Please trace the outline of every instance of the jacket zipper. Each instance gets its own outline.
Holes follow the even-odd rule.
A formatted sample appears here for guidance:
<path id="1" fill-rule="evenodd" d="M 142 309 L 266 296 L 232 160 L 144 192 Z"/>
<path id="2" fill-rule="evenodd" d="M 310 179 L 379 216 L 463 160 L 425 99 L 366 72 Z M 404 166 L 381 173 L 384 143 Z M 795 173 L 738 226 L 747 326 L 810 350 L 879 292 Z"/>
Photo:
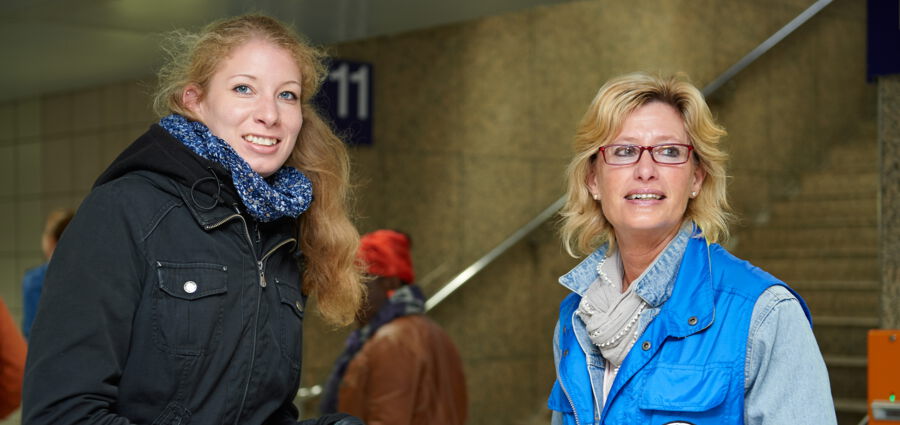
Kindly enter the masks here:
<path id="1" fill-rule="evenodd" d="M 560 386 L 560 387 L 563 391 L 573 411 L 573 416 L 577 425 L 580 425 L 580 421 L 579 421 L 577 412 L 575 408 L 574 402 L 572 400 L 561 379 L 559 380 Z"/>
<path id="2" fill-rule="evenodd" d="M 563 391 L 566 396 L 567 400 L 568 401 L 573 412 L 573 416 L 577 425 L 580 425 L 580 423 L 575 405 L 569 393 L 564 386 L 563 381 L 559 376 L 559 371 L 557 367 L 558 380 L 560 387 Z M 574 335 L 574 328 L 573 330 L 573 337 Z M 573 316 L 573 322 L 574 320 L 574 314 Z M 589 378 L 590 380 L 590 373 Z M 576 340 L 577 343 L 577 337 Z"/>
<path id="3" fill-rule="evenodd" d="M 289 238 L 284 240 L 275 246 L 263 255 L 260 260 L 256 261 L 257 265 L 260 279 L 260 286 L 264 288 L 267 286 L 267 281 L 266 281 L 264 272 L 265 268 L 265 264 L 269 256 L 282 247 L 290 243 L 296 242 L 296 238 Z"/>
<path id="4" fill-rule="evenodd" d="M 247 221 L 235 207 L 236 213 L 226 217 L 219 221 L 213 224 L 204 227 L 208 230 L 217 227 L 235 218 L 239 219 L 242 223 L 248 243 L 258 269 L 259 279 L 259 288 L 253 326 L 253 340 L 251 348 L 251 355 L 247 378 L 244 391 L 235 418 L 234 424 L 238 425 L 249 391 L 249 387 L 252 377 L 257 345 L 257 337 L 262 291 L 267 285 L 264 272 L 265 260 L 278 249 L 287 244 L 297 240 L 294 238 L 290 238 L 281 242 L 264 254 L 262 258 L 257 258 L 255 249 Z"/>
<path id="5" fill-rule="evenodd" d="M 252 378 L 255 361 L 255 355 L 257 347 L 257 340 L 258 324 L 262 294 L 261 290 L 265 287 L 264 274 L 261 267 L 261 261 L 256 258 L 256 252 L 246 219 L 240 213 L 235 206 L 236 214 L 230 217 L 235 216 L 241 220 L 250 249 L 255 261 L 259 268 L 260 278 L 260 287 L 258 291 L 256 310 L 254 315 L 253 326 L 253 336 L 251 348 L 251 354 L 247 377 L 244 390 L 241 399 L 235 418 L 234 424 L 238 425 L 249 390 L 250 383 Z"/>

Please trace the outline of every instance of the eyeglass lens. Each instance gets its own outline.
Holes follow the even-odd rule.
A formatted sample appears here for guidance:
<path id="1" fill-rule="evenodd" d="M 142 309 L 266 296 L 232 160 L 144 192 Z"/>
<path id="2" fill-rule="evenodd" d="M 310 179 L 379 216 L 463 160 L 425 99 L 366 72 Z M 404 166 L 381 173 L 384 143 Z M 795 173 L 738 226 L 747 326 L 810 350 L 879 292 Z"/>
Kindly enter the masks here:
<path id="1" fill-rule="evenodd" d="M 665 164 L 678 164 L 686 162 L 690 154 L 690 148 L 688 145 L 674 144 L 651 146 L 627 145 L 621 145 L 616 144 L 605 146 L 602 151 L 606 162 L 612 165 L 623 165 L 638 162 L 644 150 L 649 150 L 653 160 L 658 163 Z"/>

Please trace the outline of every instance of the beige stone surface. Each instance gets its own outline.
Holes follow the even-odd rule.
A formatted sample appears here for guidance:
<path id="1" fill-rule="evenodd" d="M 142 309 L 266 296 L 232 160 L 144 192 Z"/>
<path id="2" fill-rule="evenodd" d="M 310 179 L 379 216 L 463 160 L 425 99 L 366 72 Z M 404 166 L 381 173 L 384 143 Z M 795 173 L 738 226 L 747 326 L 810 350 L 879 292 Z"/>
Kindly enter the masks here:
<path id="1" fill-rule="evenodd" d="M 900 133 L 900 76 L 879 77 L 879 101 L 878 105 L 880 158 L 881 162 L 881 230 L 882 290 L 882 327 L 888 329 L 900 329 L 900 312 L 897 307 L 900 303 L 900 240 Z"/>

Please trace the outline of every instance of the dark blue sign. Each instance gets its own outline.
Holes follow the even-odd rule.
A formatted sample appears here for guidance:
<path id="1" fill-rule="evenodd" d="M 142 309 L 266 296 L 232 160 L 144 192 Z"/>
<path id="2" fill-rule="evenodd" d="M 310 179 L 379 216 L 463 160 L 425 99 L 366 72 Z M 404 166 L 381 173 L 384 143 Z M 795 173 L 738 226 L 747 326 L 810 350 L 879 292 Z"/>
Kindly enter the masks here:
<path id="1" fill-rule="evenodd" d="M 364 145 L 372 145 L 372 132 L 373 105 L 372 98 L 372 64 L 335 59 L 330 65 L 329 73 L 313 102 L 318 106 L 319 110 L 332 124 L 338 135 L 349 144 Z"/>
<path id="2" fill-rule="evenodd" d="M 881 75 L 900 74 L 900 0 L 868 0 L 868 36 L 867 75 L 870 80 Z"/>

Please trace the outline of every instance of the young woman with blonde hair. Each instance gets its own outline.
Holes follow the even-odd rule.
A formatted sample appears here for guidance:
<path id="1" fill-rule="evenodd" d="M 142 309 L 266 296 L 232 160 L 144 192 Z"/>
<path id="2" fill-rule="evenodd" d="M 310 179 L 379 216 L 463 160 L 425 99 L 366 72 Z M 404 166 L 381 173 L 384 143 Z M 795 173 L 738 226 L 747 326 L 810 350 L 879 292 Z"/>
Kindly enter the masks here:
<path id="1" fill-rule="evenodd" d="M 100 177 L 57 247 L 47 278 L 43 301 L 32 332 L 24 399 L 24 423 L 296 424 L 298 413 L 292 403 L 300 381 L 302 325 L 308 295 L 317 296 L 319 310 L 326 320 L 337 325 L 350 324 L 364 294 L 354 258 L 359 236 L 347 216 L 348 159 L 344 146 L 308 103 L 324 75 L 322 55 L 273 18 L 249 15 L 214 22 L 198 33 L 176 32 L 168 49 L 172 59 L 162 70 L 154 108 L 164 117 L 122 153 Z M 351 424 L 360 422 L 344 414 L 309 422 Z"/>

